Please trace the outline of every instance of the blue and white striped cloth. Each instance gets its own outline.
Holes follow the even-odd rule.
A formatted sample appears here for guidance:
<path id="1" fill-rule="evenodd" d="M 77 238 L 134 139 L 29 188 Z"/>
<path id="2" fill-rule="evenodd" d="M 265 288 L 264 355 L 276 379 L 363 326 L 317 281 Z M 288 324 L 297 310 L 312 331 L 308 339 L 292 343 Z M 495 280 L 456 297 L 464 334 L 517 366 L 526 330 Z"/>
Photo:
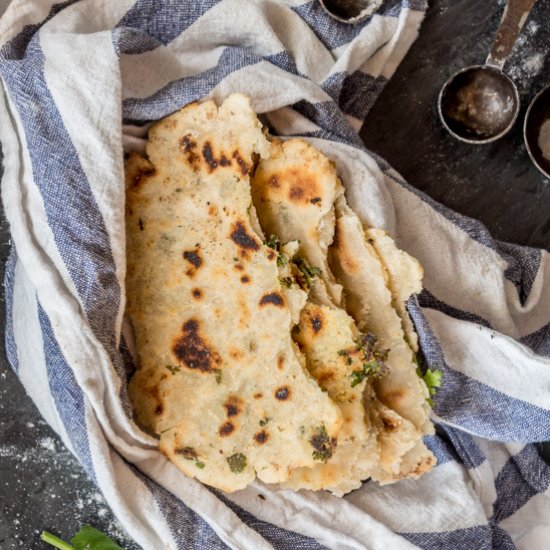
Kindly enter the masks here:
<path id="1" fill-rule="evenodd" d="M 7 309 L 6 343 L 10 363 L 43 415 L 83 465 L 131 536 L 147 550 L 216 548 L 345 549 L 541 549 L 550 547 L 550 470 L 531 443 L 550 439 L 550 255 L 545 252 L 494 241 L 482 225 L 448 210 L 405 183 L 388 165 L 365 150 L 356 134 L 362 120 L 416 36 L 426 8 L 426 0 L 386 0 L 375 15 L 354 27 L 336 23 L 312 0 L 66 0 L 13 0 L 0 22 L 0 135 L 4 156 L 2 198 L 14 241 L 5 281 Z M 383 487 L 370 482 L 341 500 L 324 493 L 277 491 L 258 484 L 227 497 L 181 475 L 156 449 L 156 441 L 140 431 L 132 421 L 126 382 L 133 367 L 124 328 L 125 274 L 123 148 L 138 147 L 149 123 L 194 100 L 210 97 L 220 100 L 234 90 L 251 94 L 254 107 L 277 134 L 307 136 L 337 161 L 350 201 L 364 222 L 386 229 L 425 266 L 425 291 L 409 304 L 429 367 L 442 369 L 445 379 L 436 401 L 437 435 L 426 439 L 439 460 L 436 468 L 419 480 Z"/>

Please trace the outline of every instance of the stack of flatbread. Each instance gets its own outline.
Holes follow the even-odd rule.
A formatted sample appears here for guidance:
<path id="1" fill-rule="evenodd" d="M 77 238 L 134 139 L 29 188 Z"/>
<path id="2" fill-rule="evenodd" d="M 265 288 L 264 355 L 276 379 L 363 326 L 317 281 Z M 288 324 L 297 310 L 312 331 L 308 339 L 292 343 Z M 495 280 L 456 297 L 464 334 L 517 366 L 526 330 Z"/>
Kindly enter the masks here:
<path id="1" fill-rule="evenodd" d="M 370 478 L 385 484 L 431 470 L 436 460 L 421 438 L 433 432 L 426 384 L 416 372 L 417 337 L 404 304 L 411 294 L 421 289 L 422 269 L 416 260 L 397 248 L 391 238 L 381 230 L 365 227 L 347 204 L 335 164 L 302 139 L 273 140 L 262 127 L 246 96 L 234 93 L 219 107 L 211 101 L 190 105 L 155 124 L 149 131 L 145 157 L 133 152 L 126 161 L 127 311 L 134 329 L 139 366 L 129 385 L 138 423 L 159 438 L 159 449 L 187 475 L 228 492 L 244 488 L 255 479 L 293 489 L 329 490 L 340 497 Z"/>

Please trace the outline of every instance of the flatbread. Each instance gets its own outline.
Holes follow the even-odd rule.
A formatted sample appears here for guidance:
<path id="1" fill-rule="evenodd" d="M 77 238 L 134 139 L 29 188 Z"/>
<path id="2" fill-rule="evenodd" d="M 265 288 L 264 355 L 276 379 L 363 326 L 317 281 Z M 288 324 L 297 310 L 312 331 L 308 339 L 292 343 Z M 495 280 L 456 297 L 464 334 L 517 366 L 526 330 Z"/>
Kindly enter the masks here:
<path id="1" fill-rule="evenodd" d="M 318 382 L 340 406 L 344 420 L 336 453 L 327 463 L 314 468 L 295 471 L 285 487 L 329 490 L 340 495 L 360 486 L 362 480 L 371 477 L 382 483 L 388 483 L 407 476 L 420 466 L 409 455 L 426 464 L 434 458 L 422 443 L 422 436 L 433 429 L 428 417 L 430 412 L 425 385 L 411 368 L 413 355 L 404 339 L 406 326 L 414 346 L 416 336 L 404 303 L 412 291 L 419 290 L 422 272 L 418 262 L 396 248 L 390 238 L 377 229 L 366 235 L 358 219 L 347 205 L 334 164 L 303 139 L 291 139 L 283 143 L 276 142 L 274 156 L 260 161 L 252 181 L 253 200 L 264 232 L 273 234 L 282 241 L 299 240 L 299 252 L 312 264 L 321 267 L 321 272 L 311 285 L 308 303 L 304 309 L 294 338 L 305 355 L 307 368 Z M 338 362 L 338 351 L 352 345 L 360 331 L 374 334 L 378 339 L 378 350 L 388 350 L 388 373 L 352 389 L 349 385 L 349 371 L 359 368 L 355 363 Z M 337 257 L 340 243 L 332 245 L 335 220 L 345 214 L 350 218 L 339 222 L 344 225 L 343 246 L 349 239 L 359 252 L 360 269 L 357 277 L 344 271 L 354 264 L 356 251 L 349 250 L 341 265 L 336 260 L 334 275 L 328 259 L 328 249 Z M 311 331 L 312 319 L 325 331 Z M 338 294 L 326 292 L 326 288 L 338 288 Z M 339 294 L 343 285 L 348 301 Z M 374 248 L 375 241 L 379 244 L 380 251 Z M 352 318 L 339 305 L 346 307 Z"/>
<path id="2" fill-rule="evenodd" d="M 340 410 L 303 367 L 304 362 L 290 335 L 298 303 L 289 305 L 280 283 L 276 254 L 261 241 L 263 236 L 254 230 L 249 177 L 255 156 L 268 158 L 271 148 L 247 97 L 235 93 L 218 108 L 212 101 L 190 105 L 150 128 L 146 159 L 133 153 L 126 163 L 127 207 L 127 311 L 134 328 L 140 367 L 130 382 L 130 393 L 139 423 L 159 436 L 159 448 L 186 474 L 227 492 L 246 487 L 255 477 L 274 484 L 287 480 L 292 469 L 313 466 L 319 462 L 318 454 L 334 447 L 342 420 Z"/>
<path id="3" fill-rule="evenodd" d="M 307 368 L 320 385 L 340 407 L 343 419 L 343 424 L 339 434 L 336 452 L 324 463 L 311 468 L 300 468 L 292 471 L 290 479 L 284 484 L 284 488 L 317 490 L 327 489 L 337 496 L 341 496 L 361 486 L 362 482 L 370 477 L 378 461 L 378 452 L 376 434 L 369 418 L 365 413 L 363 397 L 367 379 L 355 379 L 353 374 L 361 371 L 364 361 L 363 352 L 357 345 L 357 341 L 361 336 L 353 320 L 345 311 L 308 302 L 302 311 L 300 322 L 294 332 L 294 338 L 305 356 Z"/>
<path id="4" fill-rule="evenodd" d="M 336 203 L 336 241 L 331 250 L 332 267 L 338 279 L 343 282 L 348 298 L 348 311 L 356 321 L 360 330 L 370 330 L 377 335 L 381 348 L 389 350 L 386 362 L 389 368 L 388 374 L 376 381 L 375 388 L 378 396 L 385 405 L 413 423 L 420 430 L 433 430 L 429 417 L 431 410 L 426 400 L 429 396 L 426 386 L 416 373 L 413 352 L 405 340 L 400 318 L 393 307 L 391 293 L 387 286 L 387 274 L 372 245 L 366 240 L 360 221 L 342 197 Z"/>
<path id="5" fill-rule="evenodd" d="M 377 398 L 385 408 L 379 411 L 394 418 L 396 427 L 392 438 L 379 438 L 381 450 L 381 465 L 386 474 L 375 476 L 379 481 L 389 482 L 429 470 L 435 463 L 435 458 L 422 441 L 422 435 L 435 433 L 429 417 L 431 410 L 427 400 L 429 396 L 425 383 L 417 375 L 413 352 L 405 337 L 401 320 L 393 306 L 394 300 L 388 287 L 390 278 L 373 245 L 365 236 L 363 228 L 358 218 L 341 196 L 336 203 L 336 237 L 329 253 L 332 267 L 337 279 L 345 288 L 348 310 L 361 330 L 370 330 L 377 335 L 381 348 L 388 350 L 386 361 L 388 371 L 386 375 L 373 381 L 373 385 Z M 396 439 L 402 440 L 398 453 L 391 449 Z"/>
<path id="6" fill-rule="evenodd" d="M 342 287 L 334 279 L 327 262 L 327 252 L 334 235 L 334 203 L 337 197 L 343 194 L 343 187 L 337 176 L 335 164 L 302 139 L 292 139 L 284 142 L 273 140 L 271 156 L 259 163 L 252 180 L 252 189 L 253 199 L 261 226 L 266 235 L 275 234 L 284 243 L 295 240 L 300 243 L 298 254 L 304 257 L 310 265 L 320 268 L 325 285 L 321 285 L 318 281 L 313 281 L 311 293 L 320 303 L 341 305 Z"/>

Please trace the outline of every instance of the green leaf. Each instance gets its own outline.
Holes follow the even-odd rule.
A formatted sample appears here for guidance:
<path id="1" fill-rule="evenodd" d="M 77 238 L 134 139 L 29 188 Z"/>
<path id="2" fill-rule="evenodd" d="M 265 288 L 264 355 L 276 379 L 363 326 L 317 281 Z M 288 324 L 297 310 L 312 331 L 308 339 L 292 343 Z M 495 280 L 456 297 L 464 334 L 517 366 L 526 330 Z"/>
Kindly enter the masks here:
<path id="1" fill-rule="evenodd" d="M 53 534 L 46 531 L 41 532 L 41 540 L 60 550 L 74 550 L 74 547 Z"/>
<path id="2" fill-rule="evenodd" d="M 205 463 L 201 461 L 196 461 L 195 464 L 196 467 L 200 469 L 204 469 L 205 465 Z"/>
<path id="3" fill-rule="evenodd" d="M 439 370 L 435 370 L 427 369 L 423 375 L 420 368 L 416 368 L 417 375 L 425 382 L 430 396 L 427 401 L 433 409 L 434 403 L 431 397 L 436 396 L 437 388 L 441 387 L 442 381 L 442 372 Z"/>
<path id="4" fill-rule="evenodd" d="M 81 529 L 71 540 L 75 550 L 123 550 L 121 547 L 106 535 L 100 531 L 88 525 L 84 525 Z"/>
<path id="5" fill-rule="evenodd" d="M 442 374 L 440 370 L 433 371 L 428 369 L 424 375 L 423 378 L 428 388 L 429 392 L 431 396 L 435 395 L 437 388 L 441 387 L 442 378 Z"/>

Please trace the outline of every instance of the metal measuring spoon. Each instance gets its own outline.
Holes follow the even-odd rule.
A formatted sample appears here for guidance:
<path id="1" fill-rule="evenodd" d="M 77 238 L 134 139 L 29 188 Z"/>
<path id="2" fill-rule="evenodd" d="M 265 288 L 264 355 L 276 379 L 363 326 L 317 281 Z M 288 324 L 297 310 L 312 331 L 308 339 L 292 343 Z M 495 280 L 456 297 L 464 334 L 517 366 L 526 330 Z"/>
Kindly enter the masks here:
<path id="1" fill-rule="evenodd" d="M 372 15 L 381 4 L 383 0 L 319 0 L 320 5 L 334 19 L 342 23 L 354 24 Z"/>
<path id="2" fill-rule="evenodd" d="M 531 102 L 526 113 L 524 124 L 524 140 L 527 151 L 531 159 L 537 168 L 548 178 L 550 178 L 550 87 L 546 87 L 537 94 Z"/>
<path id="3" fill-rule="evenodd" d="M 536 0 L 508 0 L 485 65 L 478 65 L 465 68 L 454 75 L 443 85 L 438 100 L 438 112 L 444 126 L 453 136 L 462 141 L 477 144 L 489 143 L 500 138 L 510 130 L 517 118 L 520 107 L 519 95 L 516 84 L 501 70 Z"/>

